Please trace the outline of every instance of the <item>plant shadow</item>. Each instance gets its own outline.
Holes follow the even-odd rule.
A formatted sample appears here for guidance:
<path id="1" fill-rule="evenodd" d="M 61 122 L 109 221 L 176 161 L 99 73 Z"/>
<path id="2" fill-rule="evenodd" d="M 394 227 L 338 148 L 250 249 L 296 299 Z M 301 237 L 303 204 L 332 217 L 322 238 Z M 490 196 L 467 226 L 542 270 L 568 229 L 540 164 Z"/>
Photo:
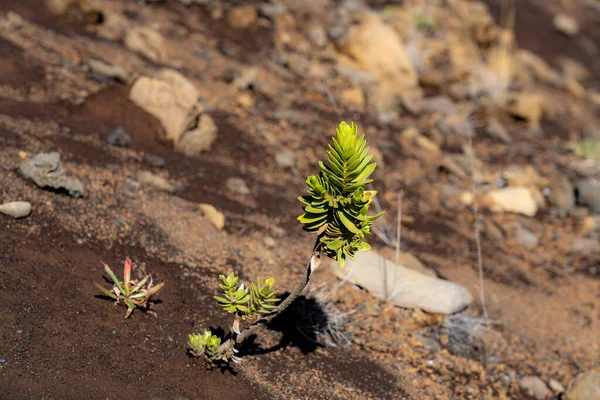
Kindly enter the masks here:
<path id="1" fill-rule="evenodd" d="M 327 314 L 321 305 L 313 298 L 301 295 L 284 311 L 276 317 L 268 324 L 266 329 L 281 333 L 281 338 L 279 343 L 268 348 L 263 348 L 260 344 L 256 342 L 257 335 L 252 335 L 242 343 L 239 349 L 241 356 L 250 355 L 266 354 L 290 347 L 296 347 L 304 354 L 308 354 L 313 352 L 319 347 L 324 347 L 319 338 L 319 333 L 325 330 L 328 324 L 328 318 Z M 286 298 L 289 293 L 283 293 L 281 297 L 282 299 Z"/>

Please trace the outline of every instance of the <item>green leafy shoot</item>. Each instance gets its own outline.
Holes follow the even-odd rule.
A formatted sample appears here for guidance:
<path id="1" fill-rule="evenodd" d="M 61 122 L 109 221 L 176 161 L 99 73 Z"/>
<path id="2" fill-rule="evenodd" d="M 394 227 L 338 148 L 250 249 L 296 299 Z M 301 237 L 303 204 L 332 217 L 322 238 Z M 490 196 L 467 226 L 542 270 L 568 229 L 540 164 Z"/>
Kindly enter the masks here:
<path id="1" fill-rule="evenodd" d="M 247 304 L 250 299 L 250 295 L 248 293 L 248 289 L 245 288 L 243 283 L 239 288 L 237 285 L 238 279 L 233 272 L 230 272 L 228 276 L 220 275 L 219 277 L 221 282 L 219 286 L 223 291 L 223 296 L 214 296 L 222 308 L 230 313 L 235 313 L 241 316 L 247 312 L 248 308 Z"/>
<path id="2" fill-rule="evenodd" d="M 304 224 L 303 230 L 319 233 L 322 252 L 334 260 L 343 268 L 347 258 L 353 258 L 356 252 L 370 249 L 369 244 L 362 240 L 371 233 L 370 228 L 373 221 L 383 214 L 369 216 L 368 211 L 376 192 L 363 189 L 373 180 L 369 178 L 375 169 L 377 164 L 370 162 L 372 158 L 363 135 L 358 136 L 357 125 L 341 122 L 329 147 L 327 163 L 319 162 L 320 174 L 307 177 L 308 195 L 299 197 L 300 202 L 304 205 L 304 213 L 297 219 Z"/>
<path id="3" fill-rule="evenodd" d="M 147 306 L 152 295 L 155 295 L 164 285 L 164 281 L 157 285 L 153 285 L 153 281 L 149 274 L 139 281 L 131 279 L 131 274 L 132 264 L 131 260 L 127 258 L 124 266 L 123 281 L 120 281 L 109 267 L 103 263 L 105 271 L 114 284 L 112 289 L 108 290 L 96 282 L 93 284 L 107 296 L 115 300 L 115 304 L 119 304 L 122 302 L 126 305 L 127 309 L 125 316 L 126 319 L 131 315 L 136 307 L 143 308 Z"/>
<path id="4" fill-rule="evenodd" d="M 205 357 L 206 362 L 211 363 L 221 360 L 223 357 L 219 352 L 219 348 L 221 344 L 221 340 L 218 336 L 211 334 L 210 330 L 205 330 L 203 334 L 197 333 L 188 335 L 189 340 L 188 345 L 191 354 L 197 357 Z"/>
<path id="5" fill-rule="evenodd" d="M 271 291 L 275 279 L 271 278 L 266 279 L 262 285 L 258 277 L 256 281 L 251 283 L 250 294 L 250 299 L 247 314 L 243 317 L 253 317 L 262 314 L 267 314 L 277 307 L 275 304 L 280 300 L 276 297 L 277 291 Z"/>

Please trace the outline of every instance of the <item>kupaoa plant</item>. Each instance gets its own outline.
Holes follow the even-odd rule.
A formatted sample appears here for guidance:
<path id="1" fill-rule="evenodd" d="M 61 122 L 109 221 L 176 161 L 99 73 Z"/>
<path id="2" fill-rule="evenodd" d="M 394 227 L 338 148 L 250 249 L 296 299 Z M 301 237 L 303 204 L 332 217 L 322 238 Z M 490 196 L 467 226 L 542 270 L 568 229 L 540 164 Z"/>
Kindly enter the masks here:
<path id="1" fill-rule="evenodd" d="M 93 284 L 102 291 L 107 296 L 117 301 L 114 304 L 123 304 L 127 307 L 127 311 L 125 315 L 125 319 L 131 315 L 136 307 L 141 308 L 147 308 L 152 295 L 155 295 L 164 285 L 164 281 L 157 285 L 153 285 L 153 281 L 150 275 L 146 275 L 142 280 L 131 279 L 132 262 L 128 257 L 124 263 L 123 281 L 119 280 L 112 270 L 107 265 L 103 263 L 105 271 L 114 284 L 110 291 L 96 282 Z"/>
<path id="2" fill-rule="evenodd" d="M 231 334 L 224 341 L 209 331 L 199 334 L 189 335 L 188 347 L 194 356 L 203 356 L 209 362 L 232 360 L 238 362 L 235 346 L 264 326 L 288 307 L 301 294 L 308 284 L 313 273 L 320 265 L 321 252 L 335 261 L 343 268 L 347 259 L 352 259 L 357 252 L 371 248 L 364 240 L 369 233 L 372 222 L 382 214 L 369 215 L 369 208 L 377 192 L 364 189 L 371 181 L 370 177 L 377 165 L 371 162 L 372 157 L 363 134 L 359 136 L 357 126 L 341 122 L 338 127 L 327 152 L 328 159 L 326 163 L 319 162 L 320 174 L 307 177 L 308 194 L 299 198 L 305 212 L 297 219 L 303 224 L 303 229 L 317 235 L 309 261 L 294 291 L 279 304 L 273 286 L 275 280 L 271 278 L 261 281 L 252 282 L 249 288 L 238 284 L 238 279 L 232 271 L 228 276 L 220 275 L 220 287 L 223 291 L 222 296 L 215 297 L 221 307 L 226 311 L 234 315 Z M 242 330 L 240 326 L 242 322 L 247 322 Z"/>

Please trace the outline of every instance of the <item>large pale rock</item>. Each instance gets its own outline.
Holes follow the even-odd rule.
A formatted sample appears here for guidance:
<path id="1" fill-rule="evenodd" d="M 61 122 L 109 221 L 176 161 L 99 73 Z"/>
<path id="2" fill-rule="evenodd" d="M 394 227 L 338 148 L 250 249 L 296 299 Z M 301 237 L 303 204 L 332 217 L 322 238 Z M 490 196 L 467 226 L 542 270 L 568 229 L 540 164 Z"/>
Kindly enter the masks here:
<path id="1" fill-rule="evenodd" d="M 373 12 L 363 12 L 356 17 L 357 23 L 350 26 L 347 33 L 338 43 L 343 53 L 356 63 L 359 68 L 369 72 L 387 86 L 399 92 L 404 88 L 417 86 L 418 77 L 415 69 L 400 37 L 392 27 L 386 24 L 380 16 Z"/>
<path id="2" fill-rule="evenodd" d="M 579 375 L 569 386 L 566 393 L 562 397 L 563 400 L 600 400 L 600 368 Z"/>
<path id="3" fill-rule="evenodd" d="M 32 180 L 39 187 L 45 189 L 49 189 L 57 191 L 66 191 L 71 196 L 76 198 L 84 196 L 85 192 L 82 184 L 78 179 L 67 176 L 63 168 L 59 153 L 55 152 L 49 153 L 40 153 L 31 159 L 23 162 L 18 169 L 19 173 L 25 178 Z"/>
<path id="4" fill-rule="evenodd" d="M 163 37 L 157 32 L 147 27 L 139 27 L 127 31 L 125 38 L 125 45 L 128 49 L 139 53 L 151 60 L 155 62 L 159 62 L 164 61 L 167 57 L 166 46 Z"/>
<path id="5" fill-rule="evenodd" d="M 354 260 L 348 260 L 344 269 L 340 268 L 336 263 L 332 263 L 333 271 L 337 276 L 344 278 L 351 271 L 347 279 L 351 282 L 364 288 L 377 298 L 385 299 L 389 297 L 391 301 L 402 307 L 411 308 L 419 308 L 431 313 L 451 314 L 464 309 L 472 302 L 473 298 L 467 289 L 452 282 L 425 275 L 401 265 L 394 264 L 373 251 L 358 252 Z M 386 276 L 387 278 L 387 291 L 386 288 Z"/>
<path id="6" fill-rule="evenodd" d="M 201 115 L 202 108 L 198 101 L 198 94 L 192 82 L 175 70 L 163 69 L 156 78 L 141 77 L 134 84 L 130 93 L 130 99 L 139 106 L 160 120 L 165 130 L 166 139 L 174 143 L 176 149 L 187 155 L 196 155 L 203 151 L 208 150 L 216 138 L 217 128 L 212 119 L 207 115 Z"/>
<path id="7" fill-rule="evenodd" d="M 509 187 L 490 191 L 487 195 L 492 200 L 491 210 L 495 212 L 508 212 L 521 214 L 530 217 L 534 216 L 536 214 L 538 207 L 537 203 L 530 189 L 523 187 Z"/>

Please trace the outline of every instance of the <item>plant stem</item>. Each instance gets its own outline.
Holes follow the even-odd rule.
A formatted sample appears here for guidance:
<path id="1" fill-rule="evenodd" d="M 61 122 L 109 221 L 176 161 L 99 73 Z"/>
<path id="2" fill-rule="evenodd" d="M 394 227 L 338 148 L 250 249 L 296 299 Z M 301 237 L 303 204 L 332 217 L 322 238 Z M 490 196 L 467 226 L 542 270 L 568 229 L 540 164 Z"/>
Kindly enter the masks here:
<path id="1" fill-rule="evenodd" d="M 223 343 L 218 350 L 219 354 L 226 356 L 231 355 L 234 345 L 242 343 L 247 338 L 260 328 L 264 326 L 291 305 L 297 297 L 301 294 L 308 284 L 313 273 L 320 266 L 320 249 L 321 245 L 320 240 L 321 236 L 320 234 L 315 243 L 310 259 L 301 279 L 298 283 L 294 291 L 287 296 L 285 300 L 280 303 L 271 313 L 260 319 L 244 329 L 240 334 L 232 333 L 232 337 Z"/>

